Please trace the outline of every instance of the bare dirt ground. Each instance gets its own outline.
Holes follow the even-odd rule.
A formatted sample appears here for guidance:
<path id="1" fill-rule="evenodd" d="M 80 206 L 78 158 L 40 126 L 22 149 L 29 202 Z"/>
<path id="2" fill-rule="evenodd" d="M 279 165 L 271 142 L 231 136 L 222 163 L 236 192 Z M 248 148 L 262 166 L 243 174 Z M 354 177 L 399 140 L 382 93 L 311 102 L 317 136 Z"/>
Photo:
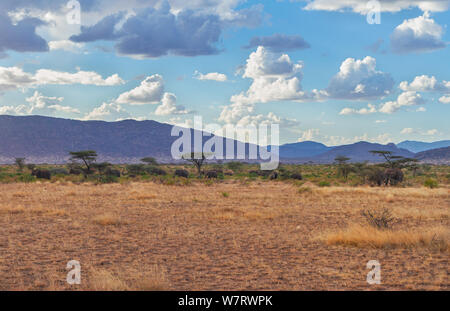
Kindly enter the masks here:
<path id="1" fill-rule="evenodd" d="M 289 183 L 277 182 L 253 182 L 228 181 L 211 185 L 170 186 L 143 182 L 137 183 L 103 185 L 60 183 L 0 184 L 0 290 L 82 290 L 113 289 L 229 290 L 449 290 L 449 189 L 401 188 L 370 188 L 330 187 L 322 188 L 303 186 L 306 190 L 299 192 L 299 187 Z M 395 228 L 413 239 L 395 244 L 384 240 L 378 246 L 370 241 L 353 245 L 351 240 L 357 236 L 343 238 L 329 237 L 357 224 L 365 225 L 360 210 L 369 207 L 389 207 L 399 221 Z M 66 280 L 66 263 L 72 259 L 81 262 L 81 285 L 67 285 Z M 366 262 L 377 259 L 381 265 L 381 285 L 368 285 Z M 419 235 L 428 231 L 429 240 Z"/>

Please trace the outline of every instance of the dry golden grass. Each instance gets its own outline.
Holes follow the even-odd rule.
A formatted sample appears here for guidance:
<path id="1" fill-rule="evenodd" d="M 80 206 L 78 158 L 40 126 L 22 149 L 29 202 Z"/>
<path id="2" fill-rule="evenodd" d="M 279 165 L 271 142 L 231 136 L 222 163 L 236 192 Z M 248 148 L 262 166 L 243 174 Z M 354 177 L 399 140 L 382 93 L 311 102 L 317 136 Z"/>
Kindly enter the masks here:
<path id="1" fill-rule="evenodd" d="M 144 273 L 135 271 L 126 275 L 118 275 L 105 269 L 92 268 L 90 272 L 89 287 L 90 290 L 101 291 L 162 291 L 170 289 L 169 281 L 167 279 L 166 272 L 158 265 L 153 265 L 146 268 Z M 135 278 L 131 280 L 127 280 L 127 278 Z"/>
<path id="2" fill-rule="evenodd" d="M 444 229 L 450 227 L 449 188 L 428 189 L 422 188 L 317 187 L 310 183 L 299 186 L 285 182 L 228 180 L 207 186 L 195 182 L 185 186 L 167 186 L 151 182 L 134 182 L 104 185 L 42 182 L 27 184 L 0 184 L 0 290 L 229 290 L 359 290 L 372 289 L 365 281 L 367 260 L 377 259 L 382 263 L 383 284 L 375 289 L 402 289 L 449 290 L 448 231 Z M 364 223 L 360 210 L 370 208 L 378 209 L 389 208 L 399 221 L 392 232 L 371 232 L 371 228 L 354 228 L 351 224 Z M 82 285 L 72 286 L 65 283 L 67 262 L 73 259 L 79 260 L 82 267 Z"/>
<path id="3" fill-rule="evenodd" d="M 16 206 L 1 206 L 0 209 L 0 215 L 3 214 L 33 214 L 42 215 L 44 214 L 50 216 L 63 216 L 67 213 L 64 210 L 55 208 L 50 208 L 42 206 L 29 206 L 27 207 L 20 205 Z"/>
<path id="4" fill-rule="evenodd" d="M 98 215 L 94 217 L 93 218 L 93 222 L 99 225 L 105 226 L 114 225 L 119 225 L 123 223 L 120 217 L 111 213 L 103 213 L 105 214 Z"/>
<path id="5" fill-rule="evenodd" d="M 138 280 L 134 282 L 134 290 L 149 291 L 160 291 L 169 290 L 170 288 L 169 282 L 167 278 L 166 272 L 160 265 L 154 265 L 148 268 L 147 268 L 145 273 Z"/>
<path id="6" fill-rule="evenodd" d="M 446 188 L 429 189 L 424 187 L 416 188 L 407 188 L 385 187 L 376 187 L 362 186 L 360 187 L 315 187 L 314 190 L 315 193 L 326 196 L 338 195 L 353 194 L 358 195 L 356 194 L 375 195 L 379 196 L 382 195 L 392 197 L 402 197 L 406 196 L 413 197 L 444 197 L 448 198 L 450 194 L 450 189 Z"/>
<path id="7" fill-rule="evenodd" d="M 388 193 L 385 198 L 386 202 L 391 203 L 395 202 L 395 197 L 392 193 Z"/>
<path id="8" fill-rule="evenodd" d="M 326 242 L 331 245 L 340 245 L 360 247 L 383 248 L 409 248 L 426 247 L 443 251 L 449 251 L 450 241 L 450 229 L 442 227 L 431 228 L 424 231 L 404 230 L 382 230 L 369 226 L 353 225 L 353 226 L 335 233 L 329 234 L 326 238 Z"/>
<path id="9" fill-rule="evenodd" d="M 102 269 L 92 269 L 90 276 L 90 289 L 97 291 L 125 291 L 130 289 L 126 283 L 118 277 L 106 270 Z"/>

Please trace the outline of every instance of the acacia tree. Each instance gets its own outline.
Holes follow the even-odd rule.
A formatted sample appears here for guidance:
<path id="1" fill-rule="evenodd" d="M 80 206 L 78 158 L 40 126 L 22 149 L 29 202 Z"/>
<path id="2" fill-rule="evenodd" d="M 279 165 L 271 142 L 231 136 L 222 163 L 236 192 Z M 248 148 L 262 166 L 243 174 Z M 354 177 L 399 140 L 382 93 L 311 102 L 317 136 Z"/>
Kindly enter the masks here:
<path id="1" fill-rule="evenodd" d="M 418 160 L 416 159 L 412 159 L 416 161 L 414 161 L 409 164 L 408 169 L 410 169 L 412 171 L 413 175 L 413 177 L 416 177 L 417 176 L 417 172 L 419 169 L 419 165 L 417 164 Z"/>
<path id="2" fill-rule="evenodd" d="M 15 158 L 15 163 L 18 167 L 19 171 L 21 172 L 25 166 L 25 158 Z"/>
<path id="3" fill-rule="evenodd" d="M 200 176 L 202 175 L 202 171 L 201 170 L 202 167 L 206 161 L 208 155 L 206 153 L 200 152 L 192 152 L 182 156 L 182 160 L 183 159 L 192 163 L 193 163 L 196 168 L 197 168 L 198 174 Z"/>
<path id="4" fill-rule="evenodd" d="M 108 162 L 103 162 L 99 163 L 93 163 L 92 166 L 93 167 L 99 171 L 101 173 L 103 173 L 112 166 L 112 164 Z"/>
<path id="5" fill-rule="evenodd" d="M 406 158 L 402 156 L 397 156 L 393 155 L 391 151 L 380 151 L 374 150 L 370 153 L 384 157 L 387 162 L 383 165 L 388 168 L 382 173 L 385 185 L 395 185 L 403 181 L 404 175 L 401 168 L 407 168 L 409 164 L 416 160 L 414 159 Z"/>
<path id="6" fill-rule="evenodd" d="M 352 169 L 351 166 L 346 162 L 350 160 L 350 158 L 343 156 L 337 156 L 335 159 L 336 163 L 337 161 L 338 169 L 338 176 L 340 176 L 344 177 L 345 180 L 347 180 L 348 176 Z"/>
<path id="7" fill-rule="evenodd" d="M 370 174 L 372 170 L 373 169 L 369 166 L 368 165 L 367 160 L 366 162 L 358 163 L 358 162 L 353 164 L 353 170 L 356 175 L 360 177 L 361 181 L 365 183 L 367 180 L 367 178 Z"/>
<path id="8" fill-rule="evenodd" d="M 77 162 L 81 161 L 87 167 L 84 169 L 85 177 L 92 172 L 92 168 L 94 163 L 95 163 L 97 156 L 97 155 L 96 151 L 90 150 L 86 150 L 84 151 L 70 152 L 71 158 L 69 159 L 73 162 Z"/>
<path id="9" fill-rule="evenodd" d="M 375 155 L 378 155 L 382 157 L 386 160 L 386 165 L 391 168 L 399 168 L 399 164 L 403 162 L 400 161 L 404 161 L 405 158 L 402 156 L 396 156 L 390 151 L 383 151 L 373 150 L 369 152 Z"/>
<path id="10" fill-rule="evenodd" d="M 154 165 L 154 166 L 158 165 L 158 164 L 155 158 L 151 157 L 144 157 L 146 158 L 142 158 L 140 161 L 145 163 L 149 165 Z"/>

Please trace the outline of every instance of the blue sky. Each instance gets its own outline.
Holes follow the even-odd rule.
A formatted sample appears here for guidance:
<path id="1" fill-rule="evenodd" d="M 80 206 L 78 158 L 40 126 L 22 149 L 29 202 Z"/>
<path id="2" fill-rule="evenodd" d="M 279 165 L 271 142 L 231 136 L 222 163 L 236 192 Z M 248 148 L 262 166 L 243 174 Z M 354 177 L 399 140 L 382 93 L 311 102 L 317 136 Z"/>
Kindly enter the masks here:
<path id="1" fill-rule="evenodd" d="M 217 123 L 221 126 L 278 123 L 281 129 L 280 143 L 314 140 L 330 145 L 350 143 L 362 140 L 384 143 L 411 140 L 431 141 L 449 139 L 450 83 L 450 36 L 447 24 L 450 19 L 450 0 L 379 1 L 381 24 L 369 24 L 366 16 L 375 17 L 379 9 L 367 11 L 367 1 L 347 0 L 275 1 L 205 0 L 187 1 L 131 0 L 81 0 L 78 21 L 76 1 L 4 1 L 0 5 L 0 65 L 0 114 L 23 115 L 34 114 L 88 120 L 152 119 L 162 122 L 191 126 L 194 115 L 202 115 L 205 123 Z"/>

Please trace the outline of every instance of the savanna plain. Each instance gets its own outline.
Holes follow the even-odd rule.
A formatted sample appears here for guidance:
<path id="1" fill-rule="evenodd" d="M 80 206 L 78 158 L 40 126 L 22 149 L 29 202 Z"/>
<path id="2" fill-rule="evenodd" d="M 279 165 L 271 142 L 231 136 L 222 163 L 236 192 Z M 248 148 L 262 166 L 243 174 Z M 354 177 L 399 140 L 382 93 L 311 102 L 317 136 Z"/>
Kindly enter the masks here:
<path id="1" fill-rule="evenodd" d="M 111 184 L 58 178 L 28 182 L 0 182 L 0 290 L 449 290 L 450 217 L 448 167 L 437 168 L 439 183 L 436 187 L 425 187 L 421 181 L 394 186 L 375 187 L 330 179 L 326 181 L 315 179 L 313 173 L 303 172 L 303 181 L 273 180 L 257 177 L 226 178 L 218 180 L 180 178 L 170 182 L 154 178 L 124 179 Z M 66 263 L 77 259 L 81 265 L 81 285 L 68 285 Z M 369 269 L 365 266 L 369 260 L 378 260 L 381 266 L 381 284 L 370 285 L 365 281 Z M 372 222 L 378 219 L 388 222 L 386 227 L 378 227 Z"/>

